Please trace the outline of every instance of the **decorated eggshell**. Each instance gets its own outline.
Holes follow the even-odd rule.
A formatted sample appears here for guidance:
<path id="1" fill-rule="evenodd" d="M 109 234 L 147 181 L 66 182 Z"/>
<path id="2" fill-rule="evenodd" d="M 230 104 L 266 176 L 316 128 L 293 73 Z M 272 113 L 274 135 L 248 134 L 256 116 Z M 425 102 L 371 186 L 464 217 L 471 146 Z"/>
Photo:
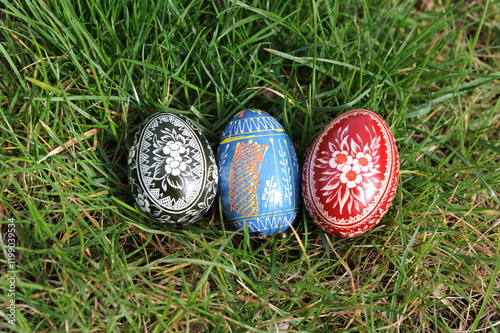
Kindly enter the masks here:
<path id="1" fill-rule="evenodd" d="M 237 229 L 244 228 L 247 224 L 250 235 L 255 236 L 262 236 L 285 231 L 293 222 L 296 217 L 300 204 L 300 175 L 298 159 L 292 143 L 284 129 L 275 118 L 261 110 L 249 109 L 239 113 L 228 123 L 221 137 L 217 157 L 217 161 L 219 169 L 219 193 L 224 213 L 232 225 Z"/>
<path id="2" fill-rule="evenodd" d="M 179 226 L 191 224 L 201 217 L 210 207 L 216 195 L 218 179 L 217 167 L 214 154 L 207 140 L 203 134 L 188 118 L 173 112 L 158 112 L 147 118 L 142 124 L 135 136 L 134 141 L 129 153 L 128 164 L 128 177 L 131 191 L 136 202 L 140 208 L 160 224 Z"/>
<path id="3" fill-rule="evenodd" d="M 389 208 L 395 196 L 399 175 L 399 161 L 398 152 L 392 132 L 384 120 L 374 112 L 362 109 L 356 109 L 345 113 L 332 120 L 314 141 L 306 157 L 302 175 L 302 188 L 305 207 L 315 223 L 325 231 L 333 235 L 344 237 L 355 236 L 365 232 L 375 226 L 383 217 Z"/>

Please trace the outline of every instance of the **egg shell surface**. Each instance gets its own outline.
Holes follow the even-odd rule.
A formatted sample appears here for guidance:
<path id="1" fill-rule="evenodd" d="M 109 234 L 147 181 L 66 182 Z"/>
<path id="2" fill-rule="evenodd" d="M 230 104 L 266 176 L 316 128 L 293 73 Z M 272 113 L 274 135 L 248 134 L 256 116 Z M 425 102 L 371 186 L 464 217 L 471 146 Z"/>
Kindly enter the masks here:
<path id="1" fill-rule="evenodd" d="M 399 160 L 397 148 L 393 134 L 384 119 L 372 111 L 363 109 L 355 109 L 342 114 L 331 121 L 314 141 L 309 150 L 302 171 L 302 189 L 305 207 L 315 223 L 325 231 L 335 236 L 348 237 L 359 235 L 374 227 L 385 215 L 395 196 L 399 175 Z"/>
<path id="2" fill-rule="evenodd" d="M 207 140 L 199 128 L 186 117 L 174 112 L 158 112 L 145 119 L 134 138 L 133 144 L 129 152 L 128 163 L 128 178 L 132 194 L 139 207 L 157 222 L 163 225 L 182 226 L 193 223 L 205 214 L 213 202 L 217 192 L 218 176 L 215 156 Z"/>
<path id="3" fill-rule="evenodd" d="M 231 119 L 222 134 L 217 156 L 217 162 L 219 169 L 219 193 L 223 210 L 230 223 L 237 229 L 244 228 L 247 224 L 250 235 L 255 236 L 262 236 L 286 231 L 296 218 L 301 201 L 300 192 L 300 169 L 296 153 L 291 140 L 282 126 L 276 119 L 264 111 L 256 109 L 249 109 L 241 112 Z"/>

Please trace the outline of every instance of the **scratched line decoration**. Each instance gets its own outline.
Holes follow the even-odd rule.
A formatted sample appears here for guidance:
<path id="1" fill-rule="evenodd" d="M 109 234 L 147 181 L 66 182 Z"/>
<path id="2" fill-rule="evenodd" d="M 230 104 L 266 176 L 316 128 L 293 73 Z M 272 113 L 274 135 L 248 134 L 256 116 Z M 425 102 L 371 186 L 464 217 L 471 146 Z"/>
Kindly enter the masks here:
<path id="1" fill-rule="evenodd" d="M 220 141 L 217 157 L 217 161 L 219 173 L 219 192 L 222 208 L 228 220 L 234 228 L 239 229 L 247 228 L 250 235 L 255 236 L 267 235 L 286 231 L 294 221 L 297 215 L 301 200 L 300 191 L 300 173 L 298 159 L 292 143 L 285 130 L 277 120 L 264 111 L 256 109 L 247 109 L 234 116 L 223 131 Z"/>
<path id="2" fill-rule="evenodd" d="M 372 228 L 380 222 L 393 202 L 398 184 L 399 174 L 399 156 L 394 137 L 389 126 L 382 117 L 372 111 L 363 109 L 356 109 L 344 113 L 331 121 L 314 141 L 305 160 L 303 171 L 302 182 L 305 207 L 315 223 L 325 231 L 335 236 L 350 237 L 362 234 Z"/>
<path id="3" fill-rule="evenodd" d="M 132 194 L 138 206 L 158 223 L 162 225 L 183 226 L 193 223 L 203 216 L 208 210 L 214 201 L 217 189 L 218 175 L 215 158 L 210 145 L 200 129 L 187 118 L 174 112 L 155 112 L 145 120 L 135 136 L 129 152 L 128 163 L 128 178 Z"/>

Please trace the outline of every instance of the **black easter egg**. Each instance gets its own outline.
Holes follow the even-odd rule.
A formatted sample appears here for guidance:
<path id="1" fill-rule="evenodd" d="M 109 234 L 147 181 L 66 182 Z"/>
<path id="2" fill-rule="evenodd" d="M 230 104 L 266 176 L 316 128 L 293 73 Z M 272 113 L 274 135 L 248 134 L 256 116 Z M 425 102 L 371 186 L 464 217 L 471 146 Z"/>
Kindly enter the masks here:
<path id="1" fill-rule="evenodd" d="M 128 178 L 132 194 L 139 207 L 157 222 L 163 225 L 184 226 L 193 223 L 205 214 L 213 203 L 217 192 L 218 176 L 217 167 L 214 154 L 207 140 L 199 128 L 187 118 L 179 114 L 169 111 L 155 113 L 145 120 L 136 134 L 128 158 Z"/>

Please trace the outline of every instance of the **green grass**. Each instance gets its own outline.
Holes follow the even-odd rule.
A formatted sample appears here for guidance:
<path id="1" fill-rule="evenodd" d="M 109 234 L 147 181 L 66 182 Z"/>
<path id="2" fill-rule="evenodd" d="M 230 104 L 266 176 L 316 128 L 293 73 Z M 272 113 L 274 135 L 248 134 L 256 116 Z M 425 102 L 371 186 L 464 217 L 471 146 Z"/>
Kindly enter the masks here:
<path id="1" fill-rule="evenodd" d="M 165 1 L 39 0 L 14 1 L 0 0 L 0 213 L 2 246 L 0 284 L 5 291 L 0 297 L 0 330 L 22 332 L 278 332 L 499 332 L 500 324 L 500 2 L 491 0 L 463 1 L 220 1 L 178 0 Z M 218 138 L 230 118 L 244 108 L 262 108 L 278 118 L 291 137 L 302 161 L 311 141 L 334 116 L 352 108 L 371 108 L 387 120 L 397 140 L 401 162 L 400 186 L 391 210 L 376 228 L 358 237 L 344 239 L 328 236 L 315 227 L 303 210 L 290 233 L 257 241 L 228 227 L 217 202 L 202 220 L 182 230 L 160 230 L 135 206 L 127 185 L 126 161 L 132 135 L 144 117 L 157 110 L 176 109 L 196 122 L 216 149 Z M 15 297 L 8 296 L 8 219 L 15 220 L 17 237 Z M 9 300 L 16 300 L 16 326 L 8 325 Z M 66 148 L 46 156 L 64 143 Z"/>

